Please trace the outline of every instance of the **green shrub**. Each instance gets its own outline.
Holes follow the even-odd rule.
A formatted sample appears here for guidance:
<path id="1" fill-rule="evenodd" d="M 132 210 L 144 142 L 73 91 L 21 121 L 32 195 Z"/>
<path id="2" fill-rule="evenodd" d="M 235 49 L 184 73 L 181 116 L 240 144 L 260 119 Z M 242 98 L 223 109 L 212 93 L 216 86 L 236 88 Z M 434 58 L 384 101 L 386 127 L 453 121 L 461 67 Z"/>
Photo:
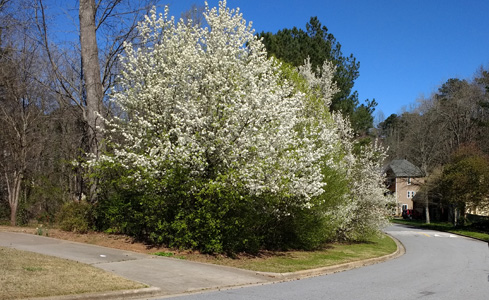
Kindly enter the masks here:
<path id="1" fill-rule="evenodd" d="M 104 168 L 99 172 L 101 193 L 97 204 L 93 206 L 92 216 L 97 229 L 106 232 L 127 234 L 147 243 L 181 249 L 194 249 L 206 253 L 226 253 L 230 255 L 241 252 L 256 253 L 262 249 L 278 250 L 295 249 L 313 250 L 319 248 L 326 242 L 334 239 L 335 228 L 330 221 L 327 212 L 333 209 L 342 196 L 337 192 L 346 190 L 345 182 L 341 180 L 330 180 L 331 184 L 323 195 L 312 200 L 314 204 L 313 209 L 290 204 L 299 202 L 290 196 L 264 192 L 260 195 L 250 195 L 245 188 L 225 184 L 227 179 L 224 174 L 214 180 L 192 177 L 187 169 L 166 170 L 166 176 L 161 178 L 151 178 L 151 184 L 139 185 L 137 181 L 132 179 L 131 172 L 114 164 Z"/>
<path id="2" fill-rule="evenodd" d="M 96 225 L 99 230 L 128 234 L 140 240 L 159 245 L 164 244 L 173 248 L 200 250 L 205 253 L 239 252 L 243 251 L 256 252 L 261 247 L 258 241 L 255 221 L 250 220 L 255 216 L 251 213 L 250 201 L 235 191 L 228 191 L 211 184 L 201 185 L 201 189 L 191 193 L 186 180 L 181 180 L 177 177 L 172 177 L 172 184 L 167 185 L 168 190 L 164 192 L 156 192 L 158 188 L 149 188 L 144 191 L 140 191 L 136 188 L 121 188 L 128 185 L 113 185 L 111 191 L 101 198 L 95 207 Z"/>
<path id="3" fill-rule="evenodd" d="M 138 170 L 129 170 L 115 163 L 108 163 L 100 168 L 98 174 L 101 192 L 98 201 L 91 212 L 95 228 L 101 231 L 126 234 L 153 245 L 163 245 L 173 248 L 198 250 L 205 253 L 226 253 L 230 255 L 241 252 L 256 253 L 262 249 L 278 250 L 295 249 L 313 250 L 336 238 L 336 225 L 330 218 L 348 190 L 347 182 L 341 174 L 329 168 L 323 169 L 328 184 L 323 194 L 310 200 L 314 207 L 309 208 L 298 205 L 300 201 L 287 194 L 267 193 L 252 196 L 246 188 L 236 184 L 232 185 L 228 183 L 232 174 L 222 175 L 212 178 L 193 177 L 189 170 L 182 168 L 166 168 L 163 176 L 135 180 L 133 174 Z"/>
<path id="4" fill-rule="evenodd" d="M 60 211 L 57 216 L 58 223 L 61 229 L 66 231 L 70 231 L 80 233 L 84 233 L 88 232 L 91 228 L 93 216 L 92 209 L 92 205 L 85 201 L 77 202 L 68 202 L 63 205 Z"/>

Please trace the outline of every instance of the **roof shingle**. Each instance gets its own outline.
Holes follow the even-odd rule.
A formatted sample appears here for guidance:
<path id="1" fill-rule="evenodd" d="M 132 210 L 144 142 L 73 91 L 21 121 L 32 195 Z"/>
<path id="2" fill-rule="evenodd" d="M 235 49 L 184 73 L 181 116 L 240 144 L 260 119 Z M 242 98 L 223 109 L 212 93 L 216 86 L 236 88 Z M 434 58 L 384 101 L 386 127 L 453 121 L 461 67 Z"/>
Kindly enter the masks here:
<path id="1" fill-rule="evenodd" d="M 410 162 L 404 159 L 400 159 L 398 160 L 394 160 L 389 163 L 384 169 L 384 172 L 386 172 L 390 169 L 396 178 L 397 177 L 423 177 L 425 176 L 421 169 L 414 165 Z"/>

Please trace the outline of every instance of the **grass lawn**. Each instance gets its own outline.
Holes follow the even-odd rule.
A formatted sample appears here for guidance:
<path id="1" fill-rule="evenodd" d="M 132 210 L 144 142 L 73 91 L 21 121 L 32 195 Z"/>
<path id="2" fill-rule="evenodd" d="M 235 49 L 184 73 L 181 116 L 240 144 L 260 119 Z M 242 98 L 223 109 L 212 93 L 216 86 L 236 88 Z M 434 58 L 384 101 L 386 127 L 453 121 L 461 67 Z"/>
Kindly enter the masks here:
<path id="1" fill-rule="evenodd" d="M 476 228 L 474 225 L 460 226 L 455 227 L 452 223 L 446 222 L 432 222 L 429 224 L 424 223 L 424 221 L 414 220 L 393 219 L 392 221 L 393 223 L 409 225 L 415 227 L 428 229 L 452 233 L 479 239 L 485 241 L 489 241 L 489 233 L 488 233 Z"/>
<path id="2" fill-rule="evenodd" d="M 316 251 L 295 251 L 263 253 L 256 257 L 251 257 L 241 256 L 237 259 L 222 257 L 217 257 L 209 256 L 205 262 L 257 271 L 281 273 L 312 269 L 324 267 L 382 256 L 390 254 L 397 250 L 397 244 L 388 236 L 372 238 L 369 242 L 365 243 L 342 244 L 338 243 L 328 245 L 325 249 Z M 185 259 L 203 261 L 202 258 L 196 259 L 190 255 L 186 255 Z"/>
<path id="3" fill-rule="evenodd" d="M 146 286 L 115 275 L 85 264 L 26 251 L 22 251 L 4 247 L 0 247 L 0 299 L 19 299 L 74 294 L 142 288 Z"/>

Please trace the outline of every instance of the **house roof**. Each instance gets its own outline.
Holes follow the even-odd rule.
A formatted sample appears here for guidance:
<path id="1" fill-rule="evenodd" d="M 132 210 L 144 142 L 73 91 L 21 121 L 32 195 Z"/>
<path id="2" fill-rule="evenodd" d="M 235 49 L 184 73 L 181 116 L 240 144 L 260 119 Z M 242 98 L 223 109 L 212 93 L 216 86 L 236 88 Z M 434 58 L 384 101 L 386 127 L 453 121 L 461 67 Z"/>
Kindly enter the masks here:
<path id="1" fill-rule="evenodd" d="M 395 177 L 423 177 L 425 176 L 421 169 L 414 165 L 410 162 L 404 159 L 400 159 L 398 160 L 394 160 L 389 163 L 384 169 L 384 172 L 389 172 L 387 171 L 391 170 Z"/>

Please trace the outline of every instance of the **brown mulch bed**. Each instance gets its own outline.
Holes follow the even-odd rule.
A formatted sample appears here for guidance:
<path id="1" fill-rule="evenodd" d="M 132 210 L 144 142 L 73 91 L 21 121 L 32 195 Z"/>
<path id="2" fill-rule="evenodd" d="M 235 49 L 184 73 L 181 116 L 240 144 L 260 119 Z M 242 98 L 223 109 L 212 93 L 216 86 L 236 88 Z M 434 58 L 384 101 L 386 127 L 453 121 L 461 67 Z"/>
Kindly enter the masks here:
<path id="1" fill-rule="evenodd" d="M 47 236 L 53 238 L 77 242 L 102 246 L 112 248 L 136 252 L 140 253 L 151 254 L 160 251 L 170 251 L 169 249 L 150 246 L 146 245 L 143 243 L 137 242 L 132 238 L 128 236 L 115 234 L 109 234 L 98 232 L 89 232 L 85 234 L 64 231 L 56 228 L 43 227 L 42 234 L 43 236 Z M 32 234 L 37 234 L 37 227 L 22 227 L 0 226 L 0 231 L 17 232 Z"/>

